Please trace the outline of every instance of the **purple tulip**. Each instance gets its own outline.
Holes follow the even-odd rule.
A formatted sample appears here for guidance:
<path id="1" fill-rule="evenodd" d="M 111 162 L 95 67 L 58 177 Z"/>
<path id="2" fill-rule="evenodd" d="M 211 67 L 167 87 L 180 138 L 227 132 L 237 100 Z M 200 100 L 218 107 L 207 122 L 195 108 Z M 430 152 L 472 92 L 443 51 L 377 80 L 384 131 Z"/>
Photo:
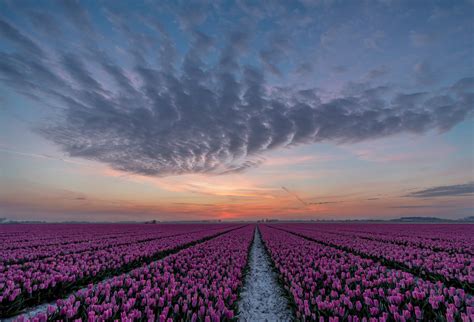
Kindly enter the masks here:
<path id="1" fill-rule="evenodd" d="M 358 256 L 359 252 L 366 255 L 376 254 L 376 260 L 382 256 L 396 260 L 390 251 L 384 252 L 378 248 L 379 244 L 388 245 L 390 230 L 383 228 L 384 235 L 380 235 L 375 231 L 372 238 L 369 232 L 353 233 L 360 226 L 352 225 L 344 232 L 344 225 L 340 225 L 341 235 L 331 231 L 331 225 L 272 224 L 259 226 L 264 243 L 280 275 L 296 304 L 296 315 L 301 320 L 333 319 L 347 316 L 348 321 L 406 321 L 415 319 L 422 320 L 428 311 L 436 317 L 443 313 L 446 319 L 454 318 L 455 320 L 470 316 L 474 302 L 472 296 L 465 296 L 465 290 L 458 288 L 448 288 L 441 282 L 435 283 L 413 275 L 406 271 L 386 267 L 379 261 Z M 403 239 L 399 238 L 390 247 L 396 249 Z M 428 252 L 429 246 L 422 248 L 421 254 Z M 420 307 L 427 311 L 423 312 Z"/>
<path id="2" fill-rule="evenodd" d="M 78 312 L 95 312 L 94 318 L 98 320 L 113 319 L 119 316 L 123 320 L 152 319 L 156 312 L 159 320 L 164 322 L 183 319 L 195 321 L 199 319 L 210 321 L 218 321 L 234 318 L 233 306 L 242 285 L 243 271 L 247 263 L 249 246 L 252 240 L 255 226 L 249 225 L 231 231 L 209 240 L 184 249 L 177 253 L 135 269 L 127 274 L 119 275 L 84 290 L 78 291 L 66 300 L 57 301 L 57 309 L 48 312 L 48 316 L 60 319 L 72 319 L 79 318 Z"/>

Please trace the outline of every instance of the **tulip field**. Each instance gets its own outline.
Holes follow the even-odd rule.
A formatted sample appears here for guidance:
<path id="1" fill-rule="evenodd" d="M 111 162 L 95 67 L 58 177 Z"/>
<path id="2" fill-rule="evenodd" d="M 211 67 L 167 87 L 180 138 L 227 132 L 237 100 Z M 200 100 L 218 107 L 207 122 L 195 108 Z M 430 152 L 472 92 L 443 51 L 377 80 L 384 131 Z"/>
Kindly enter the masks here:
<path id="1" fill-rule="evenodd" d="M 296 321 L 474 321 L 474 226 L 447 224 L 347 224 L 285 223 L 228 223 L 224 224 L 74 224 L 0 225 L 0 317 L 20 321 L 114 321 L 238 321 L 243 308 L 239 306 L 246 277 L 255 261 L 248 260 L 252 246 L 264 250 L 266 261 L 273 267 L 274 285 L 284 294 L 290 315 Z"/>
<path id="2" fill-rule="evenodd" d="M 455 257 L 441 251 L 438 257 L 434 250 L 431 258 L 424 258 L 425 248 L 418 248 L 418 253 L 410 246 L 401 247 L 398 242 L 388 243 L 386 231 L 384 242 L 378 242 L 375 236 L 368 240 L 358 240 L 358 226 L 353 227 L 355 232 L 336 234 L 331 233 L 342 227 L 299 225 L 285 225 L 264 226 L 260 228 L 263 238 L 283 282 L 295 305 L 296 317 L 300 320 L 339 320 L 358 321 L 364 319 L 407 321 L 417 320 L 434 321 L 471 321 L 474 317 L 474 300 L 472 296 L 473 261 L 471 255 L 460 252 Z M 461 229 L 451 239 L 459 238 L 461 243 L 473 238 L 471 226 Z M 444 281 L 452 281 L 453 276 L 463 277 L 459 287 L 445 285 Z M 451 258 L 461 257 L 463 261 L 454 263 Z M 431 240 L 436 237 L 427 234 L 425 238 Z M 444 240 L 441 236 L 438 240 L 444 247 Z M 445 229 L 453 229 L 455 226 L 446 226 Z M 396 230 L 391 230 L 396 237 Z M 432 228 L 421 226 L 417 228 Z"/>
<path id="3" fill-rule="evenodd" d="M 4 232 L 1 252 L 0 275 L 0 308 L 2 316 L 11 316 L 30 306 L 67 295 L 71 292 L 93 283 L 154 261 L 165 256 L 171 252 L 187 247 L 198 241 L 202 241 L 239 227 L 235 225 L 165 225 L 158 227 L 149 225 L 113 226 L 100 225 L 94 226 L 73 225 L 64 227 L 55 227 L 48 231 L 49 226 L 33 227 L 33 232 L 27 235 L 21 229 L 28 228 L 21 226 L 17 232 L 14 227 L 6 226 L 10 231 Z M 53 234 L 51 239 L 45 238 L 44 234 Z"/>

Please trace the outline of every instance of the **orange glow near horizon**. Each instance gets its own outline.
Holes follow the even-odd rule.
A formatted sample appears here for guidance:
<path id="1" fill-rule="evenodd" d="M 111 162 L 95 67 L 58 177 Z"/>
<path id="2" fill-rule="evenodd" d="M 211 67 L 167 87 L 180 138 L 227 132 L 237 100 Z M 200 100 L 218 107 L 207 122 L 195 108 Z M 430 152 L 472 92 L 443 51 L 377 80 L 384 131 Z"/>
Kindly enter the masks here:
<path id="1" fill-rule="evenodd" d="M 57 191 L 53 189 L 42 189 L 20 195 L 13 193 L 1 197 L 0 201 L 4 206 L 13 209 L 22 209 L 26 220 L 31 212 L 46 214 L 53 218 L 59 214 L 71 214 L 94 221 L 135 220 L 139 221 L 155 219 L 160 221 L 217 219 L 224 220 L 251 220 L 264 218 L 279 219 L 345 219 L 358 215 L 364 218 L 399 217 L 403 210 L 407 209 L 418 215 L 432 215 L 434 207 L 424 207 L 422 202 L 415 200 L 406 200 L 397 196 L 388 196 L 381 200 L 356 195 L 337 201 L 338 196 L 321 197 L 321 204 L 309 202 L 314 199 L 301 191 L 294 191 L 303 202 L 281 189 L 261 187 L 254 183 L 245 184 L 241 182 L 234 187 L 228 184 L 219 184 L 220 178 L 209 177 L 207 182 L 191 183 L 173 186 L 174 198 L 158 198 L 152 200 L 147 196 L 141 199 L 99 198 L 89 195 L 82 196 L 71 192 Z M 458 199 L 442 199 L 440 206 L 442 211 L 449 211 L 450 207 L 460 206 Z M 165 184 L 159 179 L 145 178 L 143 182 L 151 182 L 161 189 L 169 188 L 169 181 Z M 140 176 L 128 176 L 127 180 L 142 180 Z M 60 220 L 69 220 L 67 215 Z M 464 206 L 470 206 L 467 201 Z M 407 208 L 397 208 L 402 205 Z M 215 186 L 210 182 L 216 182 Z"/>
<path id="2" fill-rule="evenodd" d="M 346 148 L 315 157 L 297 150 L 289 150 L 276 156 L 268 156 L 261 166 L 243 173 L 224 175 L 189 174 L 163 177 L 152 177 L 119 171 L 102 164 L 75 162 L 66 162 L 60 176 L 54 173 L 45 180 L 33 173 L 28 180 L 8 182 L 9 189 L 4 189 L 0 195 L 0 202 L 5 213 L 16 213 L 16 219 L 27 220 L 34 218 L 51 221 L 60 221 L 81 219 L 95 221 L 135 220 L 139 221 L 156 219 L 160 221 L 217 219 L 224 220 L 249 220 L 265 218 L 280 219 L 335 219 L 358 218 L 394 218 L 406 215 L 445 215 L 455 209 L 470 209 L 472 203 L 469 198 L 446 197 L 425 201 L 421 199 L 403 197 L 420 181 L 416 172 L 408 173 L 404 183 L 397 177 L 391 178 L 391 171 L 379 172 L 386 177 L 382 178 L 372 175 L 374 165 L 384 169 L 397 166 L 404 162 L 396 157 L 380 155 L 380 148 L 364 147 L 353 152 L 361 161 L 354 161 Z M 363 161 L 364 167 L 362 172 L 342 169 L 333 169 L 332 164 L 349 160 L 353 165 Z M 41 168 L 50 159 L 35 158 Z M 368 157 L 373 150 L 378 151 L 376 157 Z M 427 182 L 417 188 L 437 184 Z M 453 168 L 451 176 L 458 173 Z M 456 170 L 463 169 L 461 164 Z M 453 182 L 459 180 L 454 176 Z"/>

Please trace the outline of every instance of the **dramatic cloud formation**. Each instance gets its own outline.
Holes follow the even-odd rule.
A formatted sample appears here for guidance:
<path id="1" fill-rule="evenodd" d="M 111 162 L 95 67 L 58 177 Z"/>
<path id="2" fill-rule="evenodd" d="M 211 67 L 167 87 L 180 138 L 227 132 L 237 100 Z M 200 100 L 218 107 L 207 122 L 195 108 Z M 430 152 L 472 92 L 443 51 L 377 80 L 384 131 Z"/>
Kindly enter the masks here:
<path id="1" fill-rule="evenodd" d="M 454 185 L 446 186 L 440 186 L 422 190 L 413 192 L 407 195 L 408 197 L 423 198 L 441 197 L 458 196 L 465 196 L 474 194 L 474 182 L 470 182 L 470 183 Z"/>
<path id="2" fill-rule="evenodd" d="M 446 131 L 472 115 L 474 103 L 474 78 L 462 78 L 449 86 L 426 92 L 404 92 L 388 84 L 377 84 L 373 82 L 390 72 L 384 67 L 369 70 L 364 82 L 352 82 L 342 91 L 329 98 L 322 97 L 318 89 L 297 87 L 290 84 L 275 86 L 268 77 L 284 77 L 282 61 L 290 47 L 287 37 L 273 36 L 257 54 L 260 64 L 248 63 L 243 57 L 249 52 L 248 45 L 252 40 L 252 33 L 229 31 L 222 46 L 215 45 L 216 38 L 196 29 L 206 18 L 202 10 L 193 10 L 193 16 L 178 12 L 182 31 L 189 37 L 189 46 L 181 57 L 177 52 L 178 45 L 164 25 L 149 17 L 139 16 L 142 32 L 132 30 L 123 17 L 111 10 L 103 10 L 116 31 L 128 40 L 127 58 L 118 58 L 114 51 L 122 49 L 100 46 L 98 39 L 112 36 L 101 33 L 94 27 L 89 14 L 74 1 L 64 1 L 61 6 L 71 26 L 81 32 L 83 45 L 77 44 L 46 49 L 8 21 L 0 20 L 0 32 L 9 42 L 13 49 L 0 52 L 0 80 L 20 93 L 62 109 L 60 118 L 36 130 L 57 145 L 70 156 L 103 162 L 118 170 L 145 175 L 160 176 L 190 173 L 226 174 L 243 171 L 260 164 L 265 153 L 272 150 L 304 144 L 323 142 L 346 143 L 378 138 L 404 132 L 421 133 L 431 130 Z M 47 24 L 40 23 L 47 18 L 46 13 L 35 11 L 28 14 L 32 25 L 42 24 L 44 29 L 59 34 L 61 29 L 52 20 Z M 430 80 L 428 65 L 420 65 L 417 69 L 425 82 Z M 366 45 L 378 49 L 381 36 L 378 32 Z M 425 38 L 413 33 L 414 44 L 426 43 Z M 159 54 L 159 64 L 153 63 L 149 55 L 153 51 Z M 416 197 L 431 195 L 428 191 L 412 195 Z M 341 72 L 347 69 L 339 66 L 336 71 Z"/>

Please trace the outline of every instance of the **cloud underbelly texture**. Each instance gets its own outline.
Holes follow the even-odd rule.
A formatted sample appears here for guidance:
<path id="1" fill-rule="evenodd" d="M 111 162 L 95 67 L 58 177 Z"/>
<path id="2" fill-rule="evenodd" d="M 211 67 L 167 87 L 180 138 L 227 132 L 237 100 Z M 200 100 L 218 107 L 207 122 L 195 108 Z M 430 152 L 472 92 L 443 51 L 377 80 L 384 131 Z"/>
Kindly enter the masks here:
<path id="1" fill-rule="evenodd" d="M 401 93 L 396 88 L 368 83 L 361 84 L 349 93 L 341 93 L 330 99 L 322 100 L 317 89 L 302 89 L 295 86 L 277 87 L 265 80 L 265 67 L 252 67 L 240 61 L 250 35 L 243 33 L 231 33 L 226 44 L 217 54 L 217 62 L 206 58 L 212 43 L 211 38 L 197 31 L 189 31 L 191 35 L 190 47 L 179 65 L 174 57 L 176 51 L 170 36 L 160 24 L 149 24 L 161 38 L 160 63 L 156 66 L 147 62 L 137 47 L 130 54 L 134 59 L 133 64 L 118 64 L 109 51 L 98 46 L 96 32 L 87 41 L 89 45 L 76 52 L 47 48 L 56 55 L 46 55 L 46 50 L 7 22 L 0 20 L 0 31 L 16 49 L 8 53 L 0 51 L 0 80 L 17 91 L 42 102 L 46 106 L 61 106 L 62 112 L 58 119 L 39 128 L 38 133 L 60 146 L 70 156 L 99 161 L 126 172 L 159 176 L 190 173 L 206 173 L 219 174 L 242 171 L 260 164 L 266 152 L 284 147 L 322 142 L 346 143 L 377 138 L 404 132 L 422 133 L 431 130 L 446 131 L 472 115 L 474 103 L 474 78 L 463 78 L 450 86 L 427 92 Z"/>
<path id="2" fill-rule="evenodd" d="M 162 175 L 188 173 L 221 173 L 240 171 L 259 163 L 259 157 L 267 151 L 298 144 L 307 144 L 324 141 L 333 142 L 351 142 L 376 138 L 403 132 L 421 133 L 433 129 L 445 131 L 472 114 L 473 98 L 472 89 L 460 91 L 454 90 L 464 82 L 473 83 L 473 79 L 465 79 L 452 86 L 444 96 L 424 92 L 424 98 L 412 104 L 396 105 L 389 99 L 367 97 L 367 90 L 355 96 L 339 98 L 321 104 L 319 100 L 300 102 L 296 93 L 284 99 L 272 97 L 266 93 L 255 91 L 245 83 L 240 85 L 245 89 L 234 94 L 239 100 L 226 103 L 216 90 L 203 84 L 191 85 L 184 80 L 173 77 L 173 86 L 166 82 L 153 100 L 144 96 L 137 101 L 149 101 L 142 106 L 127 108 L 113 101 L 102 98 L 106 105 L 68 106 L 63 119 L 54 125 L 41 129 L 43 135 L 59 145 L 70 155 L 104 162 L 120 170 L 148 175 Z M 136 95 L 143 95 L 138 90 Z M 396 94 L 400 97 L 408 95 Z"/>

